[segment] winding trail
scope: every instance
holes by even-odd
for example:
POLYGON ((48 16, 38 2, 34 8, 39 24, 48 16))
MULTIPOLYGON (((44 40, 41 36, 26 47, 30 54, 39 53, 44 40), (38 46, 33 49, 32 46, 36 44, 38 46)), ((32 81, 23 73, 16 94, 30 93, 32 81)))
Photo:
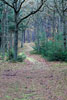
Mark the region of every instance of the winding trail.
POLYGON ((26 60, 30 62, 30 64, 31 62, 35 70, 36 69, 49 69, 50 67, 50 63, 42 57, 40 56, 42 55, 30 54, 30 50, 31 52, 33 50, 32 46, 35 44, 32 43, 29 43, 25 44, 25 46, 24 51, 27 57, 27 59, 26 60))
POLYGON ((26 60, 22 63, 13 63, 5 62, 1 65, 0 66, 0 100, 67 100, 67 65, 66 63, 54 62, 49 62, 47 61, 39 55, 32 55, 31 56, 30 51, 34 49, 32 49, 33 43, 29 44, 26 43, 24 46, 24 48, 19 50, 19 52, 25 51, 24 52, 27 56, 26 60))

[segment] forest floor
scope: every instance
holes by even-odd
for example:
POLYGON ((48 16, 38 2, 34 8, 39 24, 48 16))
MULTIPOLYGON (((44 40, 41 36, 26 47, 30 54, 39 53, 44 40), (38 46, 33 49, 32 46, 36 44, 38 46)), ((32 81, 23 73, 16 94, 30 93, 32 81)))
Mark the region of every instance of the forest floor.
POLYGON ((27 43, 25 44, 23 49, 19 49, 19 52, 25 51, 23 52, 25 53, 27 57, 25 61, 21 63, 20 62, 16 63, 4 62, 0 63, 0 100, 67 100, 67 63, 61 62, 49 62, 47 61, 39 55, 35 55, 34 53, 34 55, 30 54, 30 52, 32 49, 32 45, 33 45, 32 43, 30 44, 27 43))

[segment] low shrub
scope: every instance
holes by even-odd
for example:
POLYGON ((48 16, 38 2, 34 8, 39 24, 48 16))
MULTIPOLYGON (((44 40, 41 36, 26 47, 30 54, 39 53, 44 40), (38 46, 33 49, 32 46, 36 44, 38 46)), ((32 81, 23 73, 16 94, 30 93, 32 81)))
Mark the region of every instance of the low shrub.
POLYGON ((7 56, 7 60, 11 60, 14 59, 14 52, 13 48, 9 50, 7 56))
MULTIPOLYGON (((45 41, 44 39, 41 39, 40 42, 40 49, 39 53, 45 58, 46 58, 51 61, 63 61, 67 62, 67 50, 64 50, 63 43, 63 39, 60 45, 60 40, 62 39, 56 40, 52 41, 54 40, 51 40, 47 41, 49 40, 45 41)), ((34 50, 37 51, 33 53, 38 53, 37 49, 37 45, 35 42, 35 45, 34 50)), ((42 36, 42 38, 43 38, 43 37, 42 36)))
MULTIPOLYGON (((12 49, 8 51, 10 52, 7 54, 7 61, 10 60, 12 62, 16 62, 14 59, 14 50, 12 49)), ((19 53, 17 59, 18 62, 23 62, 26 57, 27 56, 23 53, 19 53)))
POLYGON ((59 50, 52 51, 48 52, 48 57, 50 61, 67 61, 67 51, 64 51, 59 49, 59 50))
POLYGON ((21 54, 18 54, 17 60, 18 62, 22 62, 26 59, 26 55, 23 53, 19 53, 21 54))
POLYGON ((33 50, 29 52, 31 53, 29 54, 37 54, 39 53, 35 50, 33 50))

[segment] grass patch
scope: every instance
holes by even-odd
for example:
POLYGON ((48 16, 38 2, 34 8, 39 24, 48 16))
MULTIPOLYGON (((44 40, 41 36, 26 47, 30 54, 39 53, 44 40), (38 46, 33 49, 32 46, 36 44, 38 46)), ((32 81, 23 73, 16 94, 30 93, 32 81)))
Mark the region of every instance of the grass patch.
POLYGON ((31 58, 32 57, 27 57, 27 61, 28 60, 31 62, 35 62, 35 59, 31 58))
POLYGON ((41 54, 36 51, 36 50, 32 50, 31 52, 30 50, 30 54, 34 54, 39 55, 41 54))

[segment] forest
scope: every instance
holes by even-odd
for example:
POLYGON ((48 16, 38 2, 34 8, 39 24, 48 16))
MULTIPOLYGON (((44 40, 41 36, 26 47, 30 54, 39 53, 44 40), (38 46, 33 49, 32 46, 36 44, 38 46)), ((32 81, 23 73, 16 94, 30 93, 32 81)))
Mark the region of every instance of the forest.
POLYGON ((67 52, 67 0, 0 0, 0 100, 67 100, 67 52))

